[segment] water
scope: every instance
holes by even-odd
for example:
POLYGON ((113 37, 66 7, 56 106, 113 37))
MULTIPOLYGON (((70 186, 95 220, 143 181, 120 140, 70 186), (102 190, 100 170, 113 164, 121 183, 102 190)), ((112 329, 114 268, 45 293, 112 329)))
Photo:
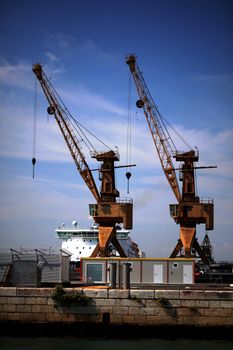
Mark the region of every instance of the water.
POLYGON ((72 350, 125 350, 189 350, 233 350, 233 341, 229 340, 206 340, 184 339, 175 339, 171 340, 159 339, 148 339, 144 338, 136 339, 124 339, 120 340, 114 339, 94 339, 71 337, 58 337, 54 338, 50 337, 19 337, 15 338, 9 337, 0 337, 0 349, 3 350, 72 350))

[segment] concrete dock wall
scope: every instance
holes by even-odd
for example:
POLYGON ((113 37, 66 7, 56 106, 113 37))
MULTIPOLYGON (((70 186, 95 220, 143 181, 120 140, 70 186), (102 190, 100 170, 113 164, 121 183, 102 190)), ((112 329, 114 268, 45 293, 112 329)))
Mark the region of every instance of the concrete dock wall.
MULTIPOLYGON (((84 306, 72 305, 74 306, 63 306, 58 304, 51 298, 54 288, 30 288, 0 287, 0 322, 4 323, 8 323, 12 322, 21 324, 24 323, 62 323, 66 324, 85 323, 93 323, 113 325, 132 325, 155 326, 195 326, 200 327, 233 326, 233 290, 222 291, 206 290, 183 289, 177 290, 138 290, 134 289, 128 290, 123 290, 103 288, 99 289, 93 288, 85 288, 81 289, 86 296, 92 298, 90 305, 84 306)), ((80 291, 80 288, 64 288, 68 292, 75 292, 80 291)))

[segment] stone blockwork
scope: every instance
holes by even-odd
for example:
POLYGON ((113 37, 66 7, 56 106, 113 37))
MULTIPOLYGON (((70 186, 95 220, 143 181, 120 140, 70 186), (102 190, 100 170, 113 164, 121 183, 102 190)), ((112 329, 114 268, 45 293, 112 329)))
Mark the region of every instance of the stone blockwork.
MULTIPOLYGON (((51 296, 54 290, 50 288, 14 288, 2 287, 0 290, 0 322, 7 322, 11 321, 23 323, 50 323, 54 322, 67 323, 86 322, 117 325, 147 325, 172 326, 183 325, 204 327, 209 326, 213 327, 218 326, 233 326, 233 290, 221 291, 188 289, 172 290, 138 290, 134 289, 128 290, 122 290, 103 288, 85 288, 81 289, 87 296, 92 298, 90 305, 84 306, 68 306, 56 305, 51 296)), ((81 291, 80 289, 70 288, 66 288, 67 292, 81 291)))

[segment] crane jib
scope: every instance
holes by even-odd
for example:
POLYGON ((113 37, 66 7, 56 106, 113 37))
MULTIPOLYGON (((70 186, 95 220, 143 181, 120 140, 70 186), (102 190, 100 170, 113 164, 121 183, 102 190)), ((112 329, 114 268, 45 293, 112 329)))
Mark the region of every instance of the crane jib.
POLYGON ((126 57, 126 61, 129 66, 134 79, 137 91, 140 98, 136 103, 137 107, 142 108, 148 124, 162 167, 165 173, 167 179, 178 202, 181 198, 178 181, 176 175, 173 164, 171 158, 174 152, 173 147, 168 143, 171 139, 170 135, 167 130, 163 123, 162 119, 159 112, 147 87, 144 79, 136 64, 136 56, 132 55, 126 57))
POLYGON ((70 152, 75 162, 77 168, 82 177, 91 191, 97 202, 100 198, 100 196, 95 183, 94 179, 83 154, 80 147, 79 143, 65 110, 64 106, 61 105, 61 100, 58 95, 48 78, 46 76, 43 70, 41 65, 37 63, 38 64, 33 65, 32 69, 37 78, 41 85, 49 104, 47 111, 50 115, 54 115, 55 118, 64 138, 70 152))

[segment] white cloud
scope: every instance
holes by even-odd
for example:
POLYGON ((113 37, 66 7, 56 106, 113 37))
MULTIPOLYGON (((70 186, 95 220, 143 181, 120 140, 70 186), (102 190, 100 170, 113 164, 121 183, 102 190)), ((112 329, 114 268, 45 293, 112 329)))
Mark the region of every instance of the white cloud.
POLYGON ((91 116, 93 111, 97 110, 111 113, 109 116, 113 113, 121 116, 126 116, 127 112, 124 108, 120 107, 112 101, 107 99, 106 98, 91 91, 83 87, 78 89, 72 90, 62 91, 62 96, 65 101, 66 99, 66 104, 70 103, 73 107, 74 110, 78 110, 81 108, 85 107, 86 110, 91 116))
MULTIPOLYGON (((17 109, 13 106, 5 107, 2 111, 2 115, 1 120, 2 126, 0 130, 1 143, 0 154, 3 157, 10 157, 27 159, 32 157, 32 148, 33 116, 33 112, 30 108, 19 105, 17 109)), ((60 161, 65 162, 70 161, 67 150, 63 142, 58 129, 54 122, 47 123, 45 119, 40 115, 37 122, 37 154, 41 160, 54 161, 60 161)))
POLYGON ((93 52, 97 53, 101 50, 93 40, 89 38, 85 38, 81 41, 78 36, 70 35, 60 32, 57 33, 52 34, 48 37, 48 41, 50 46, 54 51, 61 50, 61 49, 67 51, 65 52, 73 53, 78 50, 78 51, 93 52))
POLYGON ((53 47, 57 47, 63 49, 73 49, 77 47, 78 43, 77 38, 73 36, 69 35, 59 32, 60 33, 52 34, 50 35, 48 39, 50 43, 51 43, 53 47))
POLYGON ((34 180, 30 177, 12 174, 4 179, 4 183, 0 183, 1 200, 4 204, 1 208, 0 215, 0 219, 9 220, 13 219, 15 220, 27 217, 31 219, 37 220, 41 218, 51 218, 58 219, 62 217, 66 218, 71 216, 76 217, 78 209, 84 216, 88 216, 84 213, 88 211, 88 195, 92 199, 81 178, 77 180, 77 183, 72 183, 60 180, 53 179, 55 180, 37 177, 34 180), (67 211, 63 208, 70 208, 67 211))
POLYGON ((94 50, 98 49, 97 45, 96 44, 93 40, 89 39, 85 39, 83 44, 82 45, 83 48, 86 48, 90 50, 94 50))
POLYGON ((49 60, 49 61, 53 62, 51 63, 57 62, 61 59, 53 53, 48 51, 47 51, 45 55, 46 55, 46 56, 49 60))
POLYGON ((31 90, 34 86, 32 83, 33 81, 31 71, 31 66, 27 64, 21 63, 14 65, 4 62, 0 67, 0 81, 5 84, 11 86, 29 89, 31 90))
MULTIPOLYGON (((32 64, 20 62, 17 64, 12 64, 5 61, 0 64, 0 82, 6 85, 10 86, 14 88, 21 88, 29 91, 35 93, 35 78, 32 72, 32 64)), ((48 64, 43 65, 44 70, 46 71, 48 70, 53 77, 65 72, 64 68, 62 66, 58 66, 54 67, 54 62, 60 59, 52 53, 48 51, 45 55, 49 60, 48 64)), ((41 89, 39 93, 41 94, 41 89)), ((32 101, 33 99, 35 97, 32 97, 32 101)))

